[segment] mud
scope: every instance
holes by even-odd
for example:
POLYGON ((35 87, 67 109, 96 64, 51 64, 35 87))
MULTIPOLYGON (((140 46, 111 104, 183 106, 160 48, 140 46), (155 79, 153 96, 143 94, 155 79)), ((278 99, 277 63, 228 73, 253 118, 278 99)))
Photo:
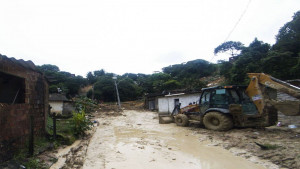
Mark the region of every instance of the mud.
POLYGON ((273 163, 283 168, 300 168, 300 133, 299 129, 290 129, 286 127, 277 127, 273 126, 268 128, 262 129, 235 129, 225 132, 217 132, 199 128, 191 128, 191 130, 196 131, 200 135, 208 136, 202 140, 212 140, 213 144, 217 146, 220 146, 228 150, 234 154, 255 162, 264 165, 268 168, 271 168, 262 161, 256 161, 256 159, 263 159, 273 163), (258 145, 266 146, 268 147, 261 147, 258 145))
POLYGON ((55 155, 58 160, 57 162, 50 167, 50 169, 59 169, 65 165, 66 160, 66 156, 72 148, 76 147, 80 144, 80 140, 75 141, 72 145, 62 148, 58 149, 56 155, 55 155))
POLYGON ((116 168, 176 168, 197 168, 208 169, 231 168, 259 169, 266 168, 279 168, 278 166, 267 161, 261 159, 237 147, 234 150, 231 145, 222 144, 223 140, 215 135, 210 135, 209 131, 200 128, 186 127, 179 127, 174 124, 158 124, 157 113, 153 112, 140 112, 131 110, 129 111, 124 111, 121 116, 102 116, 97 120, 101 123, 96 129, 96 131, 90 141, 85 156, 85 160, 82 167, 87 169, 98 168, 109 169, 116 168), (219 139, 221 141, 215 141, 219 139))

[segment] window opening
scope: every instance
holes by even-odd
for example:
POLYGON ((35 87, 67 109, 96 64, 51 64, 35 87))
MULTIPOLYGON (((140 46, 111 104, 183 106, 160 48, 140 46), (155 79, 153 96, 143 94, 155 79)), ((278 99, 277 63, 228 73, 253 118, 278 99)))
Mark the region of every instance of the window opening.
POLYGON ((216 90, 212 92, 211 104, 212 103, 214 105, 228 105, 228 95, 229 95, 227 90, 223 89, 216 89, 216 90))
POLYGON ((210 92, 209 91, 205 91, 202 96, 201 100, 201 104, 208 103, 210 99, 210 92))
POLYGON ((25 80, 26 79, 15 76, 1 72, 0 73, 0 103, 14 104, 25 103, 25 80))

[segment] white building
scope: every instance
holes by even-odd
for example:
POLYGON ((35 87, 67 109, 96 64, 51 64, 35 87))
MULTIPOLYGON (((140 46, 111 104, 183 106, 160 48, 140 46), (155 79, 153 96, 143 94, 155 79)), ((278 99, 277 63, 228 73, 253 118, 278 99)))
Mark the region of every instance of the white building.
POLYGON ((72 102, 69 101, 64 95, 55 93, 56 94, 50 94, 49 97, 49 103, 51 107, 51 113, 54 113, 62 115, 63 114, 71 114, 74 109, 73 105, 72 107, 72 102))
POLYGON ((199 91, 198 93, 187 94, 183 93, 167 95, 163 96, 158 98, 158 112, 163 113, 172 113, 172 112, 177 104, 181 103, 181 107, 184 107, 190 104, 191 103, 199 103, 200 95, 199 91))

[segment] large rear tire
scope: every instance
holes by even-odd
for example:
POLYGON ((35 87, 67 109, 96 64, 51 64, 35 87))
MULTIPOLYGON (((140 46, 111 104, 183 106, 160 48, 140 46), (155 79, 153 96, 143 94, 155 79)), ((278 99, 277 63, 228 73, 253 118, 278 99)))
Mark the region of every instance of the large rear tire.
POLYGON ((224 114, 217 112, 210 112, 205 115, 203 120, 204 126, 208 129, 218 131, 224 131, 229 130, 233 127, 233 123, 232 118, 224 114))
POLYGON ((175 123, 179 126, 183 126, 184 127, 189 125, 189 120, 187 116, 183 114, 179 114, 175 116, 175 123))

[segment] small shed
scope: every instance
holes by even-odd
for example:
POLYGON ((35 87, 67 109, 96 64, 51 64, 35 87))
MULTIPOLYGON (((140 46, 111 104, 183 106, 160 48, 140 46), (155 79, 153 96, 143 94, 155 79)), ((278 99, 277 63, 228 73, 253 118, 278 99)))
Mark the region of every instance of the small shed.
POLYGON ((181 107, 184 107, 192 103, 199 103, 200 96, 200 92, 194 92, 192 93, 184 93, 170 94, 162 96, 163 97, 158 97, 158 112, 163 113, 172 113, 176 105, 181 104, 181 107))
POLYGON ((161 97, 165 95, 163 94, 157 94, 153 93, 151 94, 147 94, 146 97, 145 102, 145 106, 143 106, 147 109, 152 110, 158 110, 158 97, 161 97))
POLYGON ((42 135, 45 133, 46 119, 48 111, 48 82, 41 72, 40 73, 32 61, 17 60, 14 58, 9 58, 0 54, 0 162, 10 158, 14 149, 15 148, 24 145, 29 135, 29 127, 32 122, 34 129, 34 135, 42 135))
POLYGON ((64 108, 64 103, 67 102, 68 102, 68 100, 65 95, 57 93, 54 93, 49 95, 49 104, 51 107, 51 113, 60 114, 60 115, 63 114, 64 108))

